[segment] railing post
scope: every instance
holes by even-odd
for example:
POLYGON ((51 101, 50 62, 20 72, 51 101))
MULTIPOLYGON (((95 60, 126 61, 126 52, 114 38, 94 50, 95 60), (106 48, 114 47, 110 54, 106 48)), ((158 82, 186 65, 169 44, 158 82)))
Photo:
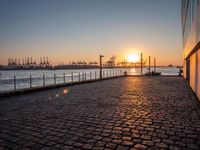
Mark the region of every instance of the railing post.
POLYGON ((63 81, 65 85, 65 73, 63 73, 63 81))
POLYGON ((16 76, 14 76, 14 90, 16 90, 16 76))
POLYGON ((111 70, 109 70, 110 74, 110 78, 111 76, 111 70))
POLYGON ((96 79, 96 70, 95 72, 95 81, 96 79))
POLYGON ((87 77, 86 78, 87 73, 85 71, 85 81, 87 77))
POLYGON ((43 74, 43 86, 45 86, 45 74, 43 74))
POLYGON ((30 74, 30 88, 32 88, 32 76, 30 74))
POLYGON ((92 77, 92 72, 90 72, 90 81, 92 77))
POLYGON ((84 72, 82 72, 82 80, 84 80, 84 72))
POLYGON ((54 74, 54 85, 56 85, 56 74, 54 74))
POLYGON ((79 82, 80 82, 80 71, 79 73, 78 77, 79 79, 78 78, 79 82))
POLYGON ((73 73, 71 73, 71 82, 73 82, 73 73))

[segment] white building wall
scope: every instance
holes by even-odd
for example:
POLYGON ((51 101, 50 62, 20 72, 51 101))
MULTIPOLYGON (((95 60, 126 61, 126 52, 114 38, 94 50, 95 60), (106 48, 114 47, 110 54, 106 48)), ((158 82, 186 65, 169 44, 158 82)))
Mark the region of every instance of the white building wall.
POLYGON ((189 82, 192 89, 196 94, 200 101, 200 49, 191 55, 190 58, 189 55, 192 51, 197 45, 200 41, 200 0, 182 0, 183 4, 188 4, 187 7, 182 7, 182 16, 183 34, 183 60, 184 58, 183 65, 184 76, 186 79, 187 69, 189 66, 189 82), (190 62, 189 65, 190 66, 186 65, 186 57, 187 59, 189 56, 188 63, 189 62, 190 62))
POLYGON ((196 86, 197 90, 196 88, 196 94, 199 99, 200 99, 200 48, 197 52, 197 77, 196 86))
POLYGON ((190 58, 190 79, 189 82, 190 80, 190 85, 194 92, 196 91, 196 53, 194 53, 190 58))

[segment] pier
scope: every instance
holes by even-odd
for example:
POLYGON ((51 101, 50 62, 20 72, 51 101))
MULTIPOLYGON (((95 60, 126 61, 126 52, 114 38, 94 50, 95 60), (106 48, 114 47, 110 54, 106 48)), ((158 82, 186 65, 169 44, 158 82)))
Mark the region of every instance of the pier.
POLYGON ((136 77, 128 76, 118 78, 85 84, 64 87, 38 92, 2 98, 0 100, 0 149, 66 149, 115 149, 119 150, 138 149, 199 149, 200 145, 200 107, 199 103, 186 82, 182 77, 169 77, 165 76, 155 77, 136 77))

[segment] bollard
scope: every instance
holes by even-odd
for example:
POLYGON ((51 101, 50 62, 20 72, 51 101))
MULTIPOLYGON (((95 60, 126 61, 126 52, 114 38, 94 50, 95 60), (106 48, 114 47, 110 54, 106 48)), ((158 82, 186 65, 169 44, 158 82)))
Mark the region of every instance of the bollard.
POLYGON ((45 86, 45 75, 43 73, 43 86, 45 86))
POLYGON ((30 88, 32 88, 32 76, 30 74, 30 88))
POLYGON ((65 84, 65 73, 63 73, 63 81, 65 84))
POLYGON ((92 72, 90 72, 90 81, 92 78, 92 72))
POLYGON ((54 85, 56 85, 56 74, 54 74, 54 85))
POLYGON ((14 90, 16 90, 16 76, 14 76, 14 90))
POLYGON ((71 82, 73 82, 73 73, 71 73, 71 82))

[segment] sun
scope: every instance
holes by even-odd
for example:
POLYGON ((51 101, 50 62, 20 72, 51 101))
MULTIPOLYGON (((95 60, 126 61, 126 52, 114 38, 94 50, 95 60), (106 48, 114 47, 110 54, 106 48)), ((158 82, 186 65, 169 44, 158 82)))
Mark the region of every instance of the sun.
POLYGON ((136 54, 132 54, 127 57, 127 61, 133 63, 138 62, 140 59, 138 55, 136 54))

